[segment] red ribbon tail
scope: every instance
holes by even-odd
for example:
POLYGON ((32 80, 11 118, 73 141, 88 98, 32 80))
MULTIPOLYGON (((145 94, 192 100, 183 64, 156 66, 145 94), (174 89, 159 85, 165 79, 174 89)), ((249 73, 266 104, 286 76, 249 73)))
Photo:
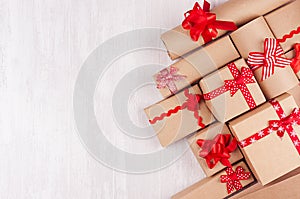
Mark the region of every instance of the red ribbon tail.
POLYGON ((237 30, 237 27, 234 22, 226 21, 222 21, 218 20, 214 22, 214 27, 218 29, 224 30, 231 31, 237 30))

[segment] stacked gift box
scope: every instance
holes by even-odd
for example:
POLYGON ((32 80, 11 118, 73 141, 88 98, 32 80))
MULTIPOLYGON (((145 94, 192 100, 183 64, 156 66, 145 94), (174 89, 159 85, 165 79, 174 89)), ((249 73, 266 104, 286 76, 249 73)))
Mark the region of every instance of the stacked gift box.
POLYGON ((153 75, 154 80, 164 100, 144 109, 150 123, 153 127, 162 146, 166 147, 181 139, 186 138, 194 155, 207 177, 173 196, 174 199, 210 198, 266 198, 268 191, 272 190, 280 196, 291 196, 295 198, 300 195, 295 187, 290 191, 277 187, 288 187, 300 181, 300 87, 299 83, 300 73, 300 0, 293 1, 287 0, 230 0, 225 3, 212 9, 206 0, 201 7, 197 2, 192 9, 186 12, 182 24, 163 34, 162 39, 172 60, 179 59, 178 61, 153 75))

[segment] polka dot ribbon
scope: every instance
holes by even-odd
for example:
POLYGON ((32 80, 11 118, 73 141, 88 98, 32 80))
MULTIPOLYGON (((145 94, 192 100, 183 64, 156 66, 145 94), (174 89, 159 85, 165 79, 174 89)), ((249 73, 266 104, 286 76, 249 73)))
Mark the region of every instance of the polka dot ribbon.
POLYGON ((251 174, 250 172, 245 172, 243 168, 240 166, 239 165, 236 169, 236 171, 233 171, 232 167, 227 167, 226 171, 227 175, 221 175, 220 178, 221 183, 227 183, 227 186, 226 184, 228 194, 230 194, 235 190, 233 189, 239 190, 243 188, 242 184, 241 184, 240 180, 246 180, 250 178, 251 174))
POLYGON ((175 74, 179 71, 178 70, 176 67, 172 66, 171 66, 169 70, 168 68, 162 70, 157 74, 156 78, 157 88, 160 89, 168 87, 171 93, 174 94, 177 92, 177 88, 175 82, 176 81, 184 79, 187 76, 175 74))
POLYGON ((262 67, 262 77, 261 79, 262 81, 274 74, 275 67, 286 68, 284 67, 290 66, 290 65, 292 61, 284 57, 283 58, 284 53, 283 49, 280 46, 278 40, 271 38, 266 38, 264 42, 264 52, 250 52, 248 56, 248 61, 247 61, 252 70, 255 70, 261 67, 262 67))
POLYGON ((248 146, 252 144, 266 136, 271 134, 275 131, 279 137, 282 138, 285 132, 288 134, 295 147, 300 155, 300 142, 299 138, 293 128, 294 125, 300 125, 300 112, 299 108, 295 108, 290 114, 290 115, 286 116, 281 106, 278 101, 270 101, 270 103, 273 107, 277 114, 279 118, 279 120, 270 120, 269 123, 268 127, 239 142, 239 146, 243 148, 248 146))
POLYGON ((227 66, 230 71, 233 77, 233 79, 224 81, 224 85, 208 93, 202 95, 205 100, 210 100, 228 91, 230 91, 230 96, 234 96, 237 91, 240 90, 246 101, 250 109, 256 108, 256 104, 246 84, 255 83, 255 82, 252 71, 248 68, 246 67, 242 67, 240 72, 234 63, 231 63, 227 66))
POLYGON ((149 120, 150 124, 154 124, 158 121, 162 120, 166 117, 170 117, 171 115, 176 113, 180 110, 186 109, 190 111, 194 112, 194 116, 197 120, 198 121, 198 125, 202 128, 206 127, 205 126, 202 121, 203 120, 201 116, 199 114, 199 103, 201 100, 201 95, 197 94, 191 94, 188 89, 185 89, 184 91, 184 95, 188 98, 187 99, 181 106, 177 106, 173 109, 172 109, 165 113, 163 113, 159 116, 155 117, 151 120, 149 120))

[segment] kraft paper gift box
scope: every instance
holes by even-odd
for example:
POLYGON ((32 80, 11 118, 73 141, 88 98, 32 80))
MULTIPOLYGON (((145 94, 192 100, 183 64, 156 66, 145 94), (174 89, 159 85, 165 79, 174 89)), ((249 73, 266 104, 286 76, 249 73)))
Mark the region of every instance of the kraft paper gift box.
MULTIPOLYGON (((218 20, 234 22, 238 26, 242 25, 255 18, 265 14, 285 4, 291 0, 288 0, 252 0, 230 0, 212 9, 211 12, 216 14, 216 19, 218 20)), ((173 29, 162 34, 161 38, 167 49, 170 57, 173 60, 201 46, 205 43, 201 35, 197 41, 192 40, 190 35, 190 31, 183 28, 181 24, 173 29)), ((223 36, 226 32, 225 30, 218 30, 217 37, 223 36)))
POLYGON ((173 143, 202 128, 215 121, 214 117, 206 106, 203 100, 200 99, 201 92, 198 86, 196 84, 195 86, 188 88, 181 92, 169 98, 159 102, 144 109, 150 123, 154 129, 160 142, 163 147, 165 147, 173 143))
MULTIPOLYGON (((265 50, 264 45, 269 46, 275 46, 269 43, 275 42, 274 37, 266 22, 263 17, 259 17, 238 29, 230 35, 235 45, 243 58, 248 58, 249 53, 257 52, 263 54, 265 50), (270 38, 266 40, 266 38, 270 38)), ((286 67, 279 67, 281 63, 279 64, 275 63, 273 75, 271 70, 266 72, 265 71, 265 64, 270 62, 267 60, 261 60, 262 64, 257 67, 255 67, 249 63, 249 58, 248 62, 253 71, 255 76, 261 88, 267 99, 271 99, 280 95, 294 87, 298 84, 298 80, 292 69, 288 60, 284 60, 286 67), (268 78, 265 76, 269 74, 268 78)), ((284 59, 284 55, 282 55, 280 59, 284 59)), ((279 48, 281 46, 276 46, 279 48)))
MULTIPOLYGON (((283 38, 283 36, 289 34, 292 30, 296 30, 300 25, 300 1, 298 0, 295 1, 280 8, 264 16, 268 24, 274 35, 277 39, 283 38)), ((300 34, 294 34, 292 38, 288 38, 285 42, 281 43, 282 49, 286 52, 292 49, 293 45, 298 42, 299 44, 300 38, 300 34)))
POLYGON ((292 69, 293 69, 295 74, 297 75, 298 79, 300 79, 300 39, 299 39, 298 43, 294 45, 294 48, 296 48, 291 50, 285 54, 286 57, 292 60, 291 65, 292 69), (297 53, 296 51, 297 48, 297 53))
POLYGON ((266 103, 230 122, 229 125, 231 131, 238 141, 242 152, 252 172, 258 181, 263 185, 265 185, 275 180, 300 166, 300 158, 299 154, 300 150, 299 138, 300 132, 299 122, 300 114, 296 103, 291 95, 285 93, 274 100, 266 103))
POLYGON ((199 79, 226 64, 236 59, 240 56, 228 35, 222 38, 189 55, 177 62, 159 72, 153 76, 159 90, 163 97, 166 98, 186 87, 200 80, 199 79))
MULTIPOLYGON (((198 199, 200 198, 219 199, 227 197, 235 193, 237 191, 234 187, 231 193, 228 193, 227 187, 227 183, 221 183, 221 179, 220 179, 223 174, 224 177, 228 173, 224 170, 211 177, 208 177, 198 182, 178 193, 173 196, 172 195, 172 199, 198 199)), ((247 166, 243 161, 241 161, 232 167, 233 171, 236 171, 238 167, 239 167, 243 168, 244 172, 249 173, 250 173, 250 171, 247 166)), ((239 182, 242 186, 240 190, 241 190, 246 186, 255 181, 251 173, 249 177, 250 178, 243 180, 238 180, 239 182)), ((228 183, 233 183, 237 184, 238 183, 232 181, 228 183)))
POLYGON ((198 162, 204 172, 207 176, 211 176, 218 172, 222 170, 227 167, 225 165, 229 166, 237 162, 243 158, 243 157, 239 149, 238 149, 236 140, 233 138, 231 133, 226 125, 222 123, 215 123, 201 130, 189 138, 188 140, 190 147, 198 162), (206 158, 207 160, 209 163, 206 162, 206 158), (202 146, 200 148, 199 144, 202 146))
POLYGON ((225 122, 265 102, 265 98, 251 71, 244 60, 245 59, 240 59, 232 63, 231 63, 215 72, 208 75, 201 80, 200 81, 200 86, 203 92, 203 97, 207 105, 217 120, 221 122, 225 122))

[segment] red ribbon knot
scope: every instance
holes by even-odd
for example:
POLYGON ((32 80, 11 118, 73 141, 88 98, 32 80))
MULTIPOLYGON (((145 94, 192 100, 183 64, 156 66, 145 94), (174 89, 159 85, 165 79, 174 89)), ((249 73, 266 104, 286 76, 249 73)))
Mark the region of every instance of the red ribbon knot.
POLYGON ((264 52, 250 52, 248 58, 248 63, 251 67, 252 70, 255 70, 261 67, 262 67, 262 77, 261 79, 262 81, 274 74, 275 67, 278 67, 283 68, 290 65, 291 64, 291 60, 287 59, 288 58, 283 57, 284 53, 283 49, 280 46, 277 40, 272 38, 266 38, 264 42, 264 52))
POLYGON ((298 73, 300 70, 300 43, 298 43, 294 45, 295 55, 296 56, 292 59, 291 66, 295 73, 298 73))
POLYGON ((237 146, 237 142, 236 138, 231 139, 231 135, 229 134, 218 134, 212 139, 214 140, 208 140, 198 139, 197 142, 198 146, 201 147, 201 151, 199 152, 199 156, 205 159, 208 167, 211 169, 215 167, 216 164, 220 161, 224 166, 231 167, 231 162, 230 164, 229 158, 232 156, 229 154, 236 150, 237 146))
POLYGON ((175 82, 176 81, 184 79, 187 76, 175 74, 179 71, 178 70, 176 67, 172 66, 171 65, 170 69, 164 69, 159 72, 156 77, 157 87, 159 89, 168 87, 171 93, 174 94, 177 92, 177 88, 175 82))
POLYGON ((210 11, 210 3, 205 0, 204 1, 203 5, 203 9, 202 9, 198 2, 195 3, 193 9, 188 11, 184 14, 185 19, 182 23, 182 27, 185 29, 190 30, 190 35, 193 41, 198 41, 198 40, 201 34, 205 44, 210 41, 214 38, 217 37, 218 33, 217 29, 232 31, 237 29, 236 25, 233 22, 216 20, 216 14, 208 12, 210 11))

